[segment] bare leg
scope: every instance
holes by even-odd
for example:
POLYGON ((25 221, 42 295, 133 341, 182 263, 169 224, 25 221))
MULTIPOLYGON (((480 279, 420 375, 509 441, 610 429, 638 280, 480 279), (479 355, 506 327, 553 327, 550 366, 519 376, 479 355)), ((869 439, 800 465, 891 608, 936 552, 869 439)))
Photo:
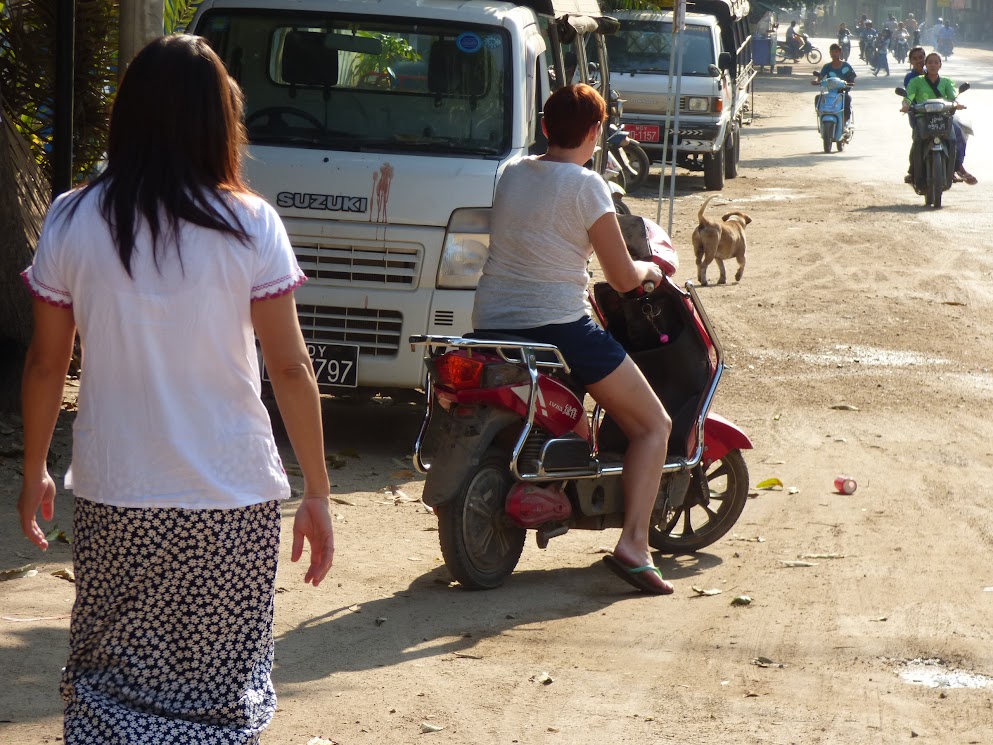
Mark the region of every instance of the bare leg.
MULTIPOLYGON (((658 493, 671 427, 671 421, 660 401, 630 357, 626 357, 621 366, 597 383, 588 387, 588 392, 613 418, 627 437, 629 442, 624 461, 625 516, 621 535, 614 550, 614 556, 632 568, 653 564, 648 541, 652 510, 658 493)), ((668 584, 655 575, 652 581, 663 586, 668 584)))

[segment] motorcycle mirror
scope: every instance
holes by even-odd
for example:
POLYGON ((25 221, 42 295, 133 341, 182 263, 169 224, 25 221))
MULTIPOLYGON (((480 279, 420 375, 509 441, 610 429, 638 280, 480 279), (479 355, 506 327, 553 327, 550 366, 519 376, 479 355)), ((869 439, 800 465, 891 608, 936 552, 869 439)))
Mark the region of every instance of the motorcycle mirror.
POLYGON ((902 97, 906 97, 906 91, 903 87, 898 87, 894 89, 894 92, 898 95, 902 97))
POLYGON ((962 93, 970 89, 971 85, 967 82, 959 85, 958 92, 962 93))

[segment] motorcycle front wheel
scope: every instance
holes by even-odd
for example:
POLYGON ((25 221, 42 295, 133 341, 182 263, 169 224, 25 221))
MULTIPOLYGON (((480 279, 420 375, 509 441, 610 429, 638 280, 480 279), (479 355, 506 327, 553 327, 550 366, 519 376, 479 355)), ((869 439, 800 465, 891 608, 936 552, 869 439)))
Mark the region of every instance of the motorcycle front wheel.
POLYGON ((815 48, 813 48, 807 53, 806 57, 809 63, 817 65, 816 64, 820 63, 822 59, 822 55, 821 51, 815 48))
POLYGON ((831 135, 826 132, 822 134, 823 149, 824 153, 830 153, 831 151, 833 141, 831 135))
POLYGON ((466 589, 475 590, 493 589, 500 586, 513 571, 521 556, 527 531, 511 522, 505 512, 505 502, 513 482, 509 469, 509 454, 496 448, 490 448, 457 494, 450 500, 437 507, 441 551, 447 567, 455 579, 466 589))
POLYGON ((933 152, 929 164, 927 175, 927 180, 926 205, 929 205, 936 209, 941 208, 942 204, 943 186, 945 167, 943 160, 943 156, 941 152, 933 152))
POLYGON ((746 504, 749 484, 747 467, 740 450, 733 450, 707 468, 705 474, 709 499, 704 503, 700 496, 696 472, 691 479, 684 504, 676 509, 669 509, 657 525, 650 528, 649 543, 655 549, 666 553, 679 554, 692 553, 716 542, 730 530, 740 516, 746 504))

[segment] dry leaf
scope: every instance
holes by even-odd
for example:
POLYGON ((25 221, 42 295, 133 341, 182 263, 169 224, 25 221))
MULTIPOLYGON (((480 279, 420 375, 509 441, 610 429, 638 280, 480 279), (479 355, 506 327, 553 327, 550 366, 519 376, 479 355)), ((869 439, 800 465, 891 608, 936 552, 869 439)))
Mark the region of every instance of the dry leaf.
POLYGON ((880 617, 868 619, 871 621, 874 622, 884 622, 888 620, 886 616, 882 616, 880 617))
POLYGON ((846 556, 842 554, 832 553, 824 553, 822 554, 803 554, 798 557, 801 559, 839 559, 846 558, 846 556))
POLYGON ((743 595, 734 597, 730 604, 733 606, 746 606, 751 604, 752 600, 749 596, 743 595))
POLYGON ((346 499, 331 496, 330 500, 334 503, 347 506, 357 506, 356 503, 350 501, 346 499))
POLYGON ((443 726, 430 723, 426 722, 422 722, 420 726, 421 726, 421 733, 432 733, 440 731, 445 728, 443 726))
POLYGON ((786 560, 781 560, 778 562, 782 564, 786 567, 794 568, 805 567, 810 567, 817 566, 817 563, 813 562, 806 561, 786 560))
POLYGON ((696 593, 700 596, 714 596, 722 593, 721 589, 706 589, 695 586, 691 586, 691 590, 696 593))
POLYGON ((846 404, 837 404, 829 407, 834 410, 849 411, 859 411, 860 409, 854 405, 846 404))
POLYGON ((796 494, 800 491, 798 487, 792 486, 787 489, 787 493, 793 495, 791 494, 796 494))
POLYGON ((69 569, 61 569, 51 573, 53 577, 64 579, 71 583, 75 583, 75 577, 73 571, 69 569))
POLYGON ((481 656, 467 653, 453 652, 454 656, 458 658, 479 660, 484 658, 481 656))
POLYGON ((20 578, 29 577, 37 575, 36 565, 32 564, 29 564, 16 568, 0 571, 0 581, 5 581, 20 578))
POLYGON ((547 686, 554 682, 552 677, 546 672, 543 672, 531 677, 531 681, 540 683, 547 686))

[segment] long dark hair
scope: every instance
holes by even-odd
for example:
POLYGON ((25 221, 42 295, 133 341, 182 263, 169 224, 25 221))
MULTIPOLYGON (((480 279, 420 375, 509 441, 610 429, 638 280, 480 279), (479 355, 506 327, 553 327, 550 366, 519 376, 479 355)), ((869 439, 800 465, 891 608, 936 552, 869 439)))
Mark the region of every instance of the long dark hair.
POLYGON ((143 48, 131 62, 119 88, 111 114, 107 168, 87 186, 106 185, 99 207, 110 228, 121 260, 129 276, 139 222, 144 219, 151 234, 154 264, 158 266, 164 242, 180 252, 178 239, 180 222, 187 222, 233 235, 247 244, 247 231, 226 199, 211 199, 220 192, 251 193, 241 177, 241 150, 247 140, 243 120, 243 93, 204 39, 191 35, 177 34, 156 39, 143 48))

